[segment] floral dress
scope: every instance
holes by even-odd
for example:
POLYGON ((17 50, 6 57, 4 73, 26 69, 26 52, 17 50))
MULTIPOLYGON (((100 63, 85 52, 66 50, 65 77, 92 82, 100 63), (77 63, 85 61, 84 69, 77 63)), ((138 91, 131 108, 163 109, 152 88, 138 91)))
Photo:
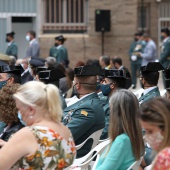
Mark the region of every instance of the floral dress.
POLYGON ((70 136, 69 140, 64 139, 61 135, 54 131, 46 127, 40 126, 36 126, 32 127, 28 127, 33 133, 37 139, 38 147, 37 151, 34 154, 24 157, 17 162, 17 168, 14 169, 21 170, 61 170, 71 165, 73 162, 76 155, 76 150, 74 142, 72 137, 70 136))
POLYGON ((159 153, 158 154, 153 167, 153 170, 170 170, 170 147, 164 149, 159 153))

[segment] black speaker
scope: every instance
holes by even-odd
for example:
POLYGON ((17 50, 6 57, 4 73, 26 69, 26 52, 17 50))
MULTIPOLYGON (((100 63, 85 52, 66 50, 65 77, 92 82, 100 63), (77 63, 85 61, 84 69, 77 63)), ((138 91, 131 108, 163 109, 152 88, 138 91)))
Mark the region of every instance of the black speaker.
POLYGON ((108 32, 110 31, 111 23, 110 19, 111 21, 110 15, 111 17, 110 10, 103 10, 97 9, 95 12, 95 22, 96 20, 95 24, 96 23, 95 27, 97 32, 102 32, 100 31, 108 32))

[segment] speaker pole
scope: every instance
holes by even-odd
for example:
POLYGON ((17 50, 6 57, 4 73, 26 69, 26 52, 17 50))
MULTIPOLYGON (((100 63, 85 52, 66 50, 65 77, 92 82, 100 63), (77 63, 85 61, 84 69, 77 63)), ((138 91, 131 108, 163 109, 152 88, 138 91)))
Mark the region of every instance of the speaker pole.
POLYGON ((101 50, 103 56, 104 54, 104 35, 105 31, 104 28, 102 28, 101 32, 101 36, 102 46, 102 50, 101 48, 102 52, 101 50))

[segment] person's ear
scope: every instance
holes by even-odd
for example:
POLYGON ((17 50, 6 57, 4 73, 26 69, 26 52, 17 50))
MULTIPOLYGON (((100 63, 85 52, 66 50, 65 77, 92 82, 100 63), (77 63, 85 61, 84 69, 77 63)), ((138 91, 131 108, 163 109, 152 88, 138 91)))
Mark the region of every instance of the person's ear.
POLYGON ((79 90, 81 87, 81 83, 79 81, 76 85, 77 90, 79 90))
POLYGON ((7 84, 13 84, 14 82, 14 78, 12 77, 10 77, 7 82, 7 84))
POLYGON ((112 90, 115 89, 115 84, 113 82, 110 86, 110 87, 112 90))

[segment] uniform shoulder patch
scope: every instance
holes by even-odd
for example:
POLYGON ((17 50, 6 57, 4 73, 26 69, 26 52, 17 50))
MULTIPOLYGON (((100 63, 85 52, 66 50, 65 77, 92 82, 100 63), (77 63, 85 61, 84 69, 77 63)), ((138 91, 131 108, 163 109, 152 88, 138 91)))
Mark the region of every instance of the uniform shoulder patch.
POLYGON ((89 113, 84 110, 82 110, 81 113, 82 115, 87 116, 88 114, 89 113))

